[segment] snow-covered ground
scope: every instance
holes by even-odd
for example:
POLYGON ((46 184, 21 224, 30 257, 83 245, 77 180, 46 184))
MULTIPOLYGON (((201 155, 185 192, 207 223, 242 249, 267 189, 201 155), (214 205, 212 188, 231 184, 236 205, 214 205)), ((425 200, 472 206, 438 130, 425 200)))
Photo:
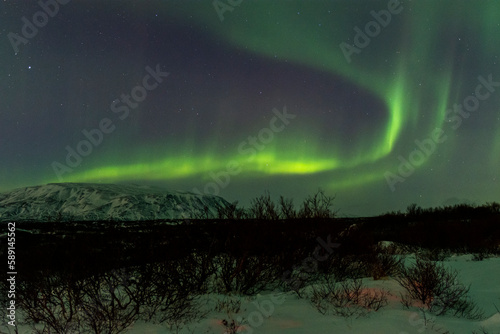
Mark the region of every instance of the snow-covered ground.
MULTIPOLYGON (((461 255, 444 261, 445 265, 458 270, 460 282, 465 285, 471 284, 470 295, 477 304, 484 312, 484 319, 476 321, 448 316, 434 316, 429 313, 424 314, 419 308, 405 309, 400 302, 400 294, 405 290, 393 279, 389 278, 376 281, 368 277, 362 281, 366 287, 372 289, 385 289, 391 293, 388 305, 375 312, 370 312, 366 316, 345 318, 332 315, 322 315, 307 298, 298 298, 294 292, 282 293, 263 293, 253 297, 229 297, 241 300, 241 310, 235 314, 213 311, 197 323, 193 323, 179 330, 179 333, 228 333, 221 320, 233 320, 244 325, 237 333, 288 333, 292 334, 315 333, 349 333, 370 334, 456 333, 483 333, 481 329, 490 334, 500 333, 500 314, 496 308, 500 308, 500 258, 491 258, 480 261, 472 261, 470 255, 461 255)), ((151 334, 175 333, 164 326, 137 322, 128 333, 151 334)), ((221 295, 205 296, 211 303, 229 298, 221 295)))
MULTIPOLYGON (((312 290, 312 286, 305 287, 303 298, 299 298, 295 292, 263 292, 254 296, 221 295, 212 293, 200 297, 201 310, 204 314, 203 318, 183 325, 178 328, 168 328, 166 324, 155 324, 138 321, 125 332, 135 334, 203 333, 209 334, 244 333, 373 333, 415 334, 420 333, 483 333, 496 334, 500 333, 500 286, 498 278, 500 277, 500 257, 488 258, 482 261, 473 261, 471 255, 450 256, 444 263, 445 267, 458 270, 460 283, 464 285, 472 285, 469 294, 484 313, 482 320, 472 320, 450 316, 437 316, 416 307, 408 309, 402 306, 400 300, 404 289, 393 279, 388 277, 378 280, 371 278, 363 278, 364 288, 368 291, 389 291, 388 304, 377 311, 370 311, 364 315, 345 318, 330 314, 323 315, 315 307, 307 296, 312 290), (228 328, 233 320, 238 326, 236 330, 231 332, 228 328)), ((33 333, 26 327, 21 327, 18 333, 33 333)), ((9 333, 5 327, 0 327, 1 333, 9 333)), ((406 259, 412 262, 412 254, 406 259)))

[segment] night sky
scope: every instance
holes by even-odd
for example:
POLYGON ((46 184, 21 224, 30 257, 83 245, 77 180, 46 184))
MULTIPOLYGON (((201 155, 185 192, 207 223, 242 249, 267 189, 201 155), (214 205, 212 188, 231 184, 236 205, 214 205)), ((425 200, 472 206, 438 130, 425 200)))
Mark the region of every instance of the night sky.
POLYGON ((147 183, 172 189, 214 194, 245 205, 268 189, 272 197, 280 195, 294 199, 296 204, 319 188, 336 197, 335 205, 341 215, 372 215, 403 208, 414 202, 424 207, 469 202, 479 204, 500 200, 500 34, 500 1, 423 0, 419 1, 253 1, 249 0, 163 1, 21 1, 7 0, 0 3, 0 191, 52 182, 147 183))

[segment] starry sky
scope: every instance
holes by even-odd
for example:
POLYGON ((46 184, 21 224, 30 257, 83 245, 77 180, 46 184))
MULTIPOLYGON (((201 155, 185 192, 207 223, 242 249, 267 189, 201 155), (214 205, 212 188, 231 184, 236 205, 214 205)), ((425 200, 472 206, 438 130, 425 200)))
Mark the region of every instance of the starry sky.
POLYGON ((85 182, 155 184, 170 189, 215 194, 244 205, 267 189, 273 198, 281 195, 295 199, 296 205, 319 188, 336 197, 335 206, 343 216, 373 215, 404 208, 413 202, 425 207, 466 201, 478 204, 500 200, 500 44, 499 1, 428 0, 412 1, 293 0, 147 1, 19 1, 1 1, 0 7, 0 191, 53 182, 85 182))

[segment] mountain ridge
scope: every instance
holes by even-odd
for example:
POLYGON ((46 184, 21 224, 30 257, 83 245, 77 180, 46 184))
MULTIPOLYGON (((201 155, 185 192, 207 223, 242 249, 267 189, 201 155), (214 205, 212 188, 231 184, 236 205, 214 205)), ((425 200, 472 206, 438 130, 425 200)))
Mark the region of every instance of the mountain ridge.
POLYGON ((196 194, 191 192, 179 191, 170 191, 162 188, 142 185, 124 184, 74 183, 50 183, 48 184, 15 189, 11 191, 0 193, 0 221, 31 221, 36 220, 44 222, 51 221, 80 221, 103 220, 129 221, 148 220, 197 218, 201 215, 208 216, 217 216, 218 209, 227 207, 229 203, 220 196, 196 194))

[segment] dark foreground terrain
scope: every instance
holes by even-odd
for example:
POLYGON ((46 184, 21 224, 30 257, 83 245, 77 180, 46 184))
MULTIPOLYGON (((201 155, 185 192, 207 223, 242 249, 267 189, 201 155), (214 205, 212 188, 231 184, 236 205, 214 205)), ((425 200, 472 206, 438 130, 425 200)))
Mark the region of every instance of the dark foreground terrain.
MULTIPOLYGON (((400 274, 403 267, 395 254, 416 253, 425 261, 439 261, 451 254, 474 254, 474 260, 500 254, 500 214, 496 205, 473 208, 465 206, 438 210, 423 210, 414 206, 405 213, 393 213, 371 218, 341 218, 237 219, 214 219, 124 222, 105 221, 87 222, 15 222, 16 306, 26 312, 24 322, 43 329, 39 333, 70 333, 84 327, 95 333, 120 333, 137 320, 161 322, 169 320, 169 326, 174 326, 176 321, 190 321, 201 314, 192 308, 196 296, 209 293, 251 295, 267 290, 294 291, 300 296, 303 287, 323 277, 333 277, 338 282, 366 277, 377 279, 400 274), (112 323, 113 328, 105 327, 112 323)), ((7 222, 3 222, 1 233, 1 258, 7 260, 7 222)), ((4 277, 1 286, 2 305, 8 302, 6 298, 9 286, 4 277)), ((383 306, 383 299, 373 301, 379 307, 383 306)), ((470 310, 464 309, 472 318, 477 316, 470 310)))
MULTIPOLYGON (((15 222, 16 232, 16 264, 20 279, 29 279, 37 276, 40 271, 64 271, 83 275, 111 269, 182 259, 192 254, 211 256, 227 254, 239 259, 254 257, 262 258, 273 257, 284 268, 309 255, 318 244, 318 238, 340 244, 335 253, 341 255, 367 255, 375 252, 379 241, 389 241, 409 247, 415 246, 428 249, 436 253, 448 252, 469 253, 498 253, 500 242, 500 214, 493 208, 484 207, 474 208, 463 206, 447 212, 427 212, 417 208, 415 212, 387 214, 379 217, 363 218, 253 219, 209 219, 166 221, 114 222, 113 221, 40 223, 34 222, 15 222)), ((6 259, 7 247, 7 223, 3 222, 1 229, 1 257, 6 259)))

